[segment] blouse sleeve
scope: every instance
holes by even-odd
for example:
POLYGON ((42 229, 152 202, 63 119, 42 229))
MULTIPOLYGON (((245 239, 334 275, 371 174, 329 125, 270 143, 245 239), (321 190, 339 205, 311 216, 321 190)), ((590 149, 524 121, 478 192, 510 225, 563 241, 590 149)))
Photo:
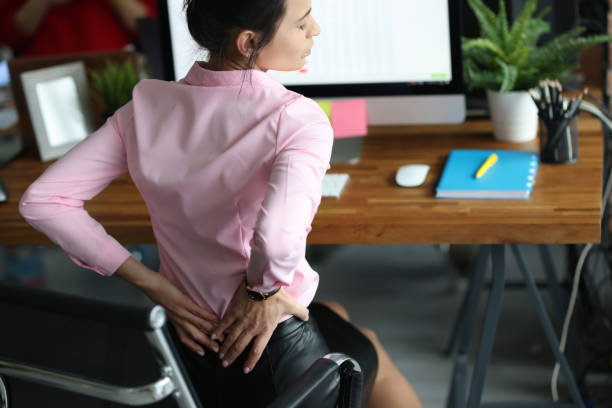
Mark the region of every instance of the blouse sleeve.
POLYGON ((101 127, 50 167, 29 187, 20 201, 19 210, 23 217, 35 228, 48 236, 51 240, 64 249, 78 265, 91 269, 103 275, 111 275, 129 257, 130 253, 112 237, 108 235, 102 226, 90 216, 83 206, 84 201, 92 198, 104 189, 113 179, 127 172, 127 164, 125 147, 120 132, 120 123, 126 123, 132 120, 132 107, 130 103, 118 111, 101 127))
POLYGON ((247 280, 254 290, 262 292, 269 291, 278 286, 290 286, 293 280, 294 271, 298 264, 305 257, 306 239, 311 229, 311 224, 321 200, 321 185, 323 176, 328 168, 333 140, 333 132, 327 116, 314 101, 301 97, 288 105, 280 115, 277 136, 276 155, 272 167, 265 197, 260 210, 251 243, 251 255, 247 270, 247 280))

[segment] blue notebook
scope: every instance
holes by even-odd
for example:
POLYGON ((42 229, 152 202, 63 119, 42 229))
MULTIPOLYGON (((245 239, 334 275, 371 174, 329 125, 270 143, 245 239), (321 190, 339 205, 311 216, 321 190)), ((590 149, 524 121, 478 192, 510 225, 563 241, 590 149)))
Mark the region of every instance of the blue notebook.
POLYGON ((441 198, 499 199, 527 199, 532 191, 539 163, 539 157, 535 152, 502 150, 452 150, 445 165, 442 175, 436 190, 436 197, 441 198), (499 156, 497 162, 480 178, 475 178, 476 173, 483 163, 493 152, 499 156))

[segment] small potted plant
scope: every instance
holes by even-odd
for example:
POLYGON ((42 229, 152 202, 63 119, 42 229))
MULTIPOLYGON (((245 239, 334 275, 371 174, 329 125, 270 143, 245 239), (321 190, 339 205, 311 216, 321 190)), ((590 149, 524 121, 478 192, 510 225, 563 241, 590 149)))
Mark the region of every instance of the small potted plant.
POLYGON ((499 10, 497 15, 480 0, 467 0, 476 17, 480 28, 481 37, 472 39, 462 38, 462 46, 466 84, 469 89, 486 88, 493 125, 495 137, 500 140, 515 142, 524 142, 534 139, 537 133, 537 110, 527 90, 538 85, 542 79, 558 79, 562 82, 568 78, 572 70, 579 67, 575 61, 580 52, 591 45, 612 41, 612 36, 606 35, 580 36, 586 30, 580 26, 558 36, 546 44, 537 44, 540 37, 550 31, 550 26, 543 18, 551 9, 546 9, 534 16, 538 0, 528 0, 512 25, 508 23, 505 0, 499 0, 499 10))
POLYGON ((131 60, 127 60, 122 64, 117 63, 107 60, 104 69, 90 71, 90 76, 92 80, 92 85, 98 96, 102 99, 103 119, 110 117, 114 112, 132 99, 132 92, 134 87, 140 79, 138 72, 131 60))

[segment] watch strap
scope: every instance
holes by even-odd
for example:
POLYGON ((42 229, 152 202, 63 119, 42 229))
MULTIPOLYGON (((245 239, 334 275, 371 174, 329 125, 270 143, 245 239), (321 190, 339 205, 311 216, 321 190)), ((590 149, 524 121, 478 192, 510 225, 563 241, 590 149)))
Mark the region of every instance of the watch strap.
POLYGON ((276 294, 281 288, 280 286, 271 291, 265 292, 260 292, 253 290, 253 289, 250 285, 246 284, 245 284, 248 296, 253 300, 257 301, 261 301, 266 300, 276 294))

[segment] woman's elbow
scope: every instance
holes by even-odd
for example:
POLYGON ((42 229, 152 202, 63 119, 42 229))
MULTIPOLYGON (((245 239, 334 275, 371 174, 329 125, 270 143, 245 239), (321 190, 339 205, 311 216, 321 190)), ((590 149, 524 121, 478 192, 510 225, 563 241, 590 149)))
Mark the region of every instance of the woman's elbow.
POLYGON ((32 214, 36 207, 33 205, 34 201, 31 195, 31 187, 26 191, 21 198, 18 206, 18 210, 22 217, 26 219, 30 218, 34 214, 32 214))
POLYGON ((52 197, 47 194, 43 194, 37 187, 36 183, 33 183, 26 191, 21 198, 19 203, 18 210, 22 217, 29 221, 51 216, 60 212, 60 208, 58 208, 59 200, 52 197))

